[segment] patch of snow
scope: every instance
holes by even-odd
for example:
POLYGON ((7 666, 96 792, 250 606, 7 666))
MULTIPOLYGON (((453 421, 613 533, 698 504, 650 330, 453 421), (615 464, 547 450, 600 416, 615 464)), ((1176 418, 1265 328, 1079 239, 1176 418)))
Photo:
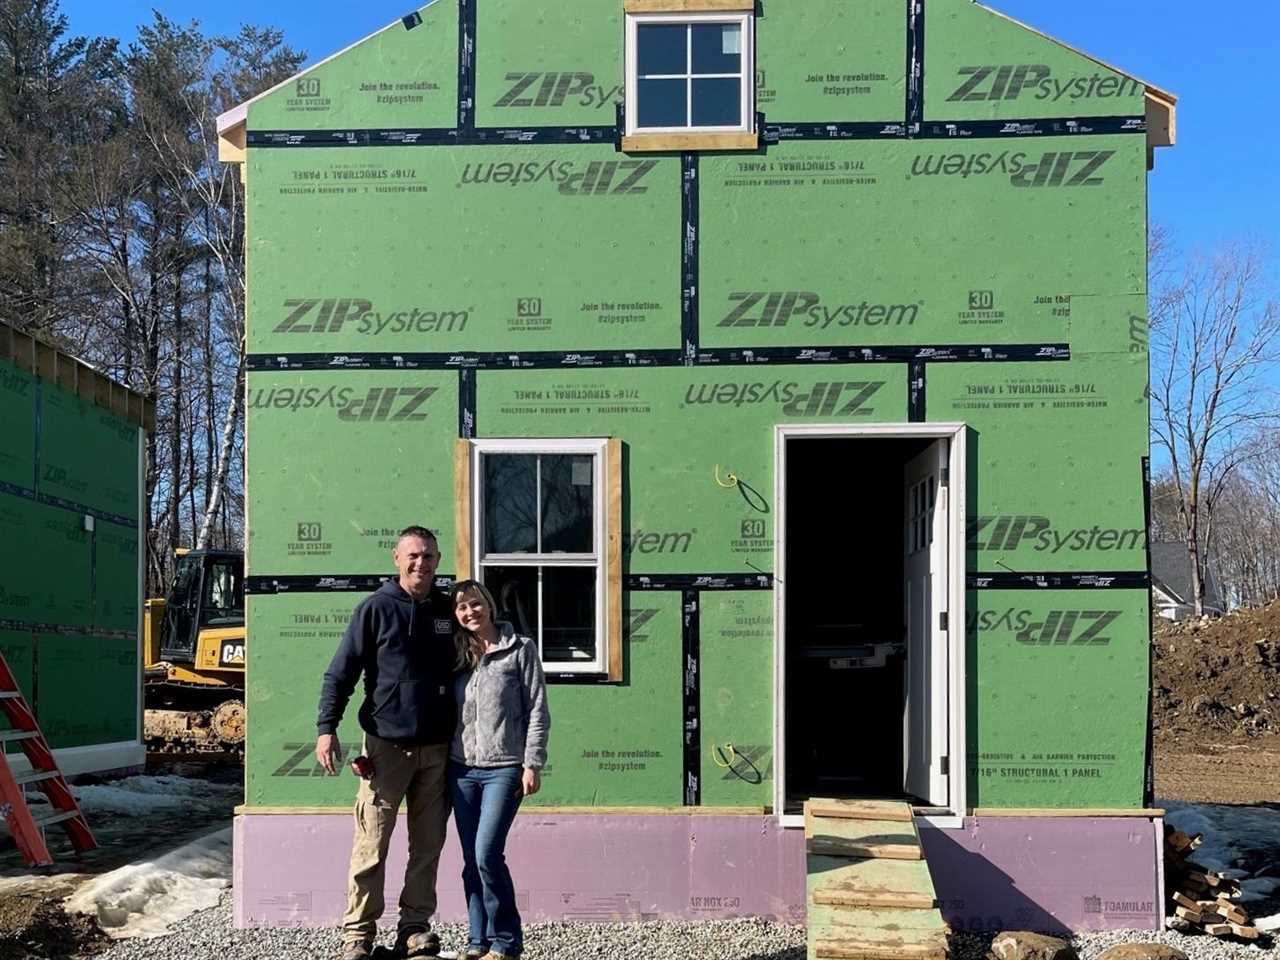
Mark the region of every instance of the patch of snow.
POLYGON ((177 776, 166 775, 162 776, 136 776, 100 785, 73 786, 73 792, 86 815, 138 815, 190 807, 194 804, 203 807, 224 803, 240 794, 240 787, 177 776))
POLYGON ((1280 877, 1251 877, 1250 873, 1269 863, 1280 861, 1280 809, 1264 806, 1237 806, 1218 804, 1192 804, 1172 801, 1166 804, 1166 822, 1191 836, 1202 835, 1202 842, 1190 855, 1193 860, 1209 869, 1241 879, 1242 902, 1268 901, 1280 891, 1280 877))
POLYGON ((129 865, 103 875, 84 885, 64 902, 66 911, 95 915, 103 929, 113 938, 150 938, 164 935, 169 927, 194 913, 217 905, 223 891, 231 885, 232 858, 231 829, 225 828, 189 843, 153 861, 129 865))
POLYGON ((1253 921, 1254 926, 1261 931, 1267 932, 1280 931, 1280 913, 1267 917, 1258 918, 1253 921))

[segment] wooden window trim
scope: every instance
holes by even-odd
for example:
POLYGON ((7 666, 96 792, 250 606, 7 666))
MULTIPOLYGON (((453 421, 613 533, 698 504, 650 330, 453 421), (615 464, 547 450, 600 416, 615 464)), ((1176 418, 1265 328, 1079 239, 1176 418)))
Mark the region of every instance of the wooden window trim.
POLYGON ((755 0, 624 0, 624 12, 629 14, 634 13, 708 13, 731 12, 755 12, 755 0))
POLYGON ((756 150, 759 146, 759 136, 758 132, 708 133, 663 133, 626 135, 622 139, 622 151, 627 153, 644 152, 679 152, 697 150, 715 151, 744 150, 756 150))

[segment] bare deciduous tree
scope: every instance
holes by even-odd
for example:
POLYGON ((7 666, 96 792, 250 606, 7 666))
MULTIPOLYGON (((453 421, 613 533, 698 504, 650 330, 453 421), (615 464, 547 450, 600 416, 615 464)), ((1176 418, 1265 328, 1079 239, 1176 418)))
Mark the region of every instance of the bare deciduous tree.
POLYGON ((1219 508, 1239 467, 1256 454, 1263 432, 1280 421, 1280 407, 1268 378, 1280 353, 1280 311, 1268 288, 1263 250, 1254 246, 1232 245, 1212 256, 1188 259, 1184 271, 1161 276, 1151 291, 1152 426, 1155 441, 1168 455, 1176 509, 1192 572, 1192 599, 1197 615, 1204 609, 1206 559, 1213 551, 1219 508))

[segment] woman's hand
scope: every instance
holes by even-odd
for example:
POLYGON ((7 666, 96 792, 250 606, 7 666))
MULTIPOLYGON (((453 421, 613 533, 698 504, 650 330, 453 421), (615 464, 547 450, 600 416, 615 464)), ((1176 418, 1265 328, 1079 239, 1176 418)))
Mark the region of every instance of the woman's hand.
POLYGON ((531 796, 539 791, 541 784, 541 778, 540 771, 534 768, 524 767, 522 777, 522 791, 524 796, 531 796))

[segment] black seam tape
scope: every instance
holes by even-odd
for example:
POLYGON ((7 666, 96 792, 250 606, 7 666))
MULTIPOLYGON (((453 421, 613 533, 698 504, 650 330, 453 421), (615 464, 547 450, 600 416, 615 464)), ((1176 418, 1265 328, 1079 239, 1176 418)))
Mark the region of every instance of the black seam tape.
POLYGON ((930 121, 922 124, 914 136, 921 139, 967 139, 971 138, 990 139, 1059 136, 1115 135, 1120 134, 1146 134, 1147 125, 1145 117, 1093 117, 1088 118, 961 121, 930 121))
POLYGON ((924 109, 924 0, 907 0, 907 41, 905 122, 914 135, 923 121, 924 109))
POLYGON ((699 310, 698 293, 699 271, 698 259, 699 247, 699 209, 698 154, 686 151, 682 156, 682 221, 681 226, 682 278, 681 308, 683 360, 690 365, 696 361, 699 344, 699 310))
MULTIPOLYGON (((766 145, 795 141, 857 141, 911 138, 928 139, 1010 139, 1059 136, 1146 134, 1146 117, 1091 117, 1087 118, 1000 120, 931 121, 910 129, 900 121, 768 123, 760 127, 760 141, 766 145)), ((620 144, 617 126, 585 125, 573 127, 494 127, 286 130, 260 130, 246 132, 246 145, 251 148, 293 148, 579 144, 620 144)))
POLYGON ((0 618, 0 630, 63 635, 68 636, 86 636, 112 639, 135 640, 138 634, 134 631, 113 630, 39 622, 0 618))
POLYGON ((45 505, 84 515, 90 515, 100 520, 133 529, 139 524, 137 520, 72 501, 18 486, 4 481, 0 481, 0 492, 16 496, 45 505))
POLYGON ((908 422, 924 422, 926 418, 926 362, 919 360, 914 360, 909 363, 908 382, 908 422))
POLYGON ((459 407, 459 439, 472 439, 476 437, 476 413, 477 401, 476 374, 473 369, 459 369, 458 397, 459 407))
POLYGON ((700 769, 701 747, 700 722, 700 652, 699 593, 695 588, 682 592, 682 655, 683 676, 682 711, 683 733, 683 803, 687 806, 696 806, 701 804, 701 784, 700 769))
POLYGON ((966 575, 966 589, 1018 590, 1023 589, 1086 590, 1111 589, 1147 589, 1151 583, 1148 571, 1120 571, 1116 572, 1074 573, 979 573, 966 575))
MULTIPOLYGON (((324 593, 369 592, 396 578, 393 574, 347 574, 343 575, 306 575, 250 576, 245 578, 245 593, 251 595, 269 595, 289 593, 324 593)), ((438 574, 433 582, 437 589, 447 590, 456 578, 450 574, 438 574)))
MULTIPOLYGON (((639 350, 627 351, 448 353, 263 353, 247 355, 248 371, 456 369, 468 368, 494 370, 607 368, 681 366, 687 361, 683 350, 639 350)), ((1069 361, 1071 348, 1065 343, 991 345, 887 346, 698 348, 696 358, 697 365, 748 365, 761 364, 806 365, 865 363, 958 362, 998 362, 1069 361)))
POLYGON ((475 120, 476 52, 475 48, 476 30, 476 21, 475 0, 459 0, 458 100, 457 115, 457 132, 466 133, 474 129, 475 120))
POLYGON ((660 591, 693 590, 771 590, 773 585, 772 573, 745 574, 734 574, 630 574, 625 577, 624 588, 629 591, 656 590, 660 591))
MULTIPOLYGON (((395 578, 394 574, 316 574, 312 575, 258 575, 246 577, 245 592, 254 595, 267 595, 283 593, 318 593, 370 591, 395 578)), ((625 578, 624 587, 627 591, 742 590, 771 590, 773 584, 772 575, 767 573, 755 574, 630 574, 625 578)), ((438 574, 434 580, 438 589, 448 589, 457 578, 451 574, 438 574)))

